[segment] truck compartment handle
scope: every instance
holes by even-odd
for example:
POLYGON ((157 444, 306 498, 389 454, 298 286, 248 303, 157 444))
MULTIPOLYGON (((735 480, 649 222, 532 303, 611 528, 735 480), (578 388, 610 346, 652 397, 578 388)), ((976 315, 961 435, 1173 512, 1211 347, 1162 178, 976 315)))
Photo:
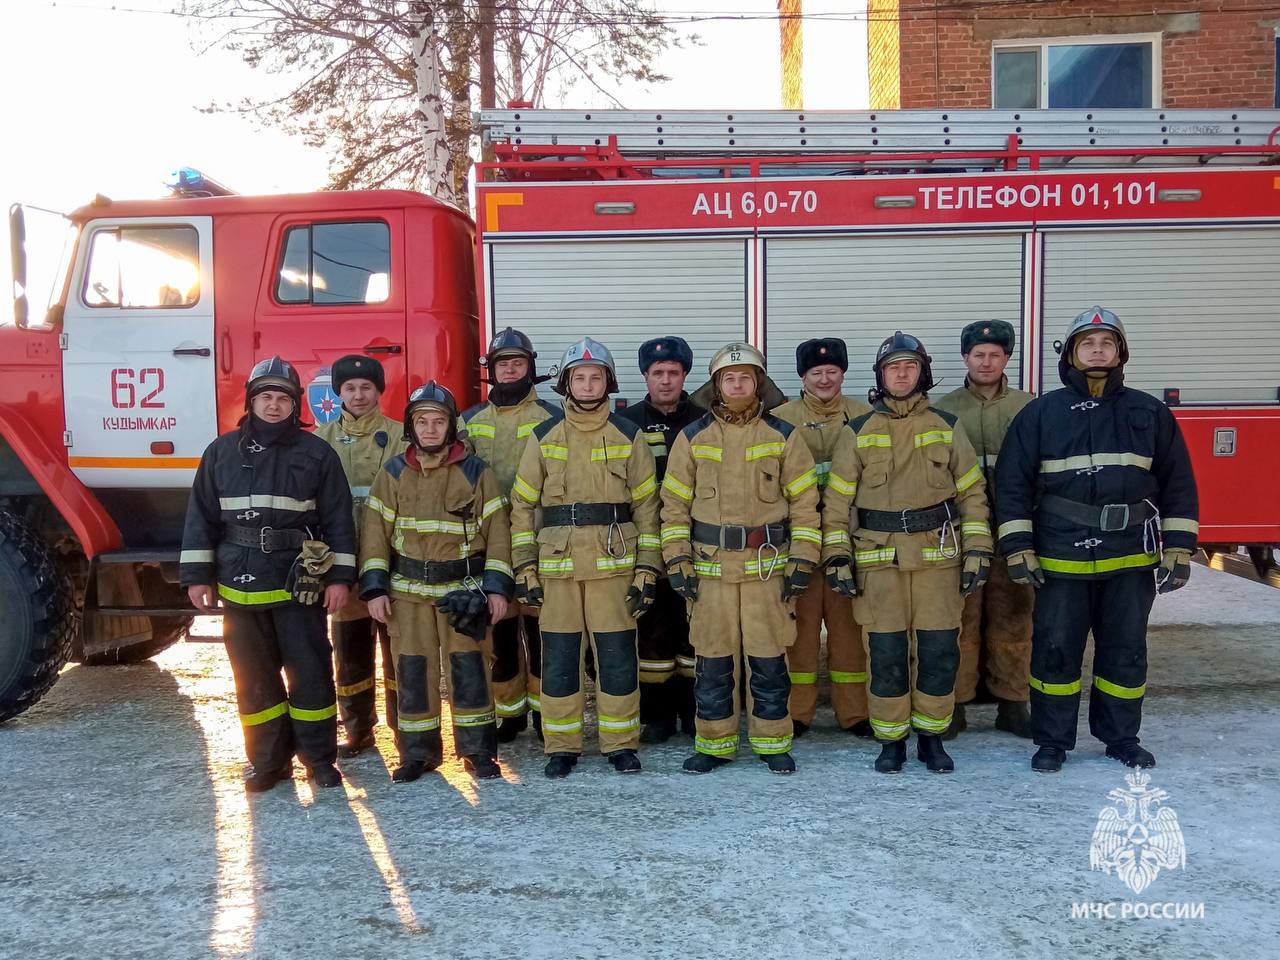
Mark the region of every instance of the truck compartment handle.
POLYGON ((363 348, 366 353, 379 353, 400 354, 403 349, 401 345, 397 344, 380 345, 368 344, 363 348))
POLYGON ((172 352, 174 356, 194 356, 207 357, 211 356, 211 349, 208 347, 193 347, 191 348, 174 348, 172 352))

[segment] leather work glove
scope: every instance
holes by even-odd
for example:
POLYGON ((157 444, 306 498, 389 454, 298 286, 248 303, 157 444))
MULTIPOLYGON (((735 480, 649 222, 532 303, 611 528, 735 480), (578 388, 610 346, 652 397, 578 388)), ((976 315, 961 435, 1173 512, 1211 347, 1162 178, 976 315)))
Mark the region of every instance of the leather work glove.
POLYGON ((1179 589, 1189 581, 1191 573, 1190 563, 1192 555, 1191 551, 1181 548, 1164 549, 1161 561, 1156 573, 1158 593, 1163 594, 1179 589))
POLYGON ((539 608, 543 605, 544 596, 543 589, 537 571, 535 563, 529 563, 516 571, 516 598, 519 602, 532 607, 539 608))
POLYGON ((652 569, 645 567, 637 567, 633 581, 626 595, 625 600, 628 612, 633 619, 637 619, 653 605, 656 594, 656 585, 657 575, 652 569))
POLYGON ((787 601, 799 596, 810 585, 814 565, 811 561, 803 560, 791 560, 787 563, 784 573, 782 588, 782 600, 787 601))
POLYGON ((447 614, 449 624, 457 632, 478 642, 483 641, 488 627, 489 615, 489 606, 487 597, 482 591, 466 589, 456 589, 447 593, 436 602, 437 609, 447 614))
POLYGON ((825 567, 825 576, 828 587, 839 595, 850 598, 856 597, 857 592, 854 568, 849 558, 839 557, 828 561, 825 567))
POLYGON ((698 578, 691 557, 678 557, 667 564, 668 578, 673 590, 682 596, 686 601, 695 602, 698 598, 698 578))
POLYGON ((965 553, 962 569, 960 589, 962 596, 967 597, 976 592, 987 580, 991 562, 991 554, 984 551, 971 550, 965 553))
POLYGON ((286 579, 286 588, 298 603, 309 606, 318 603, 324 591, 323 575, 333 566, 335 557, 332 551, 326 543, 315 540, 305 540, 298 555, 293 564, 286 579))
POLYGON ((1045 583, 1045 578, 1034 550, 1024 550, 1011 553, 1007 559, 1007 564, 1009 576, 1012 582, 1037 589, 1045 583))

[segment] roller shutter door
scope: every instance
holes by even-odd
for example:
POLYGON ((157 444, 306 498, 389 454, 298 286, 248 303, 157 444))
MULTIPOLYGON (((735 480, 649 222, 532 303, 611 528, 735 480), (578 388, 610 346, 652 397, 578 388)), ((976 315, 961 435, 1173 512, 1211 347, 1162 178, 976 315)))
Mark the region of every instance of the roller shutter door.
POLYGON ((491 247, 491 332, 511 325, 530 335, 539 353, 540 369, 547 372, 570 343, 588 334, 612 350, 618 370, 622 396, 635 403, 647 393, 637 367, 637 348, 645 339, 668 334, 683 336, 693 349, 695 364, 690 380, 690 390, 704 382, 706 366, 713 352, 728 341, 746 337, 746 240, 693 240, 529 242, 494 243, 491 247))
POLYGON ((1232 228, 1140 231, 1054 232, 1046 236, 1044 252, 1044 388, 1060 386, 1054 347, 1073 317, 1097 303, 1116 312, 1126 327, 1132 357, 1126 368, 1126 384, 1162 397, 1165 387, 1179 387, 1183 402, 1275 403, 1280 382, 1280 230, 1232 228))
MULTIPOLYGON (((766 338, 771 373, 787 395, 797 396, 801 385, 794 364, 796 345, 811 337, 841 337, 848 343, 850 364, 845 393, 862 399, 874 381, 871 370, 877 345, 898 328, 920 337, 933 358, 937 397, 963 384, 965 370, 959 352, 959 333, 966 323, 980 319, 1002 319, 1021 329, 1023 240, 1020 234, 771 238, 766 245, 766 338)), ((1020 344, 1007 369, 1012 384, 1020 384, 1020 344)))

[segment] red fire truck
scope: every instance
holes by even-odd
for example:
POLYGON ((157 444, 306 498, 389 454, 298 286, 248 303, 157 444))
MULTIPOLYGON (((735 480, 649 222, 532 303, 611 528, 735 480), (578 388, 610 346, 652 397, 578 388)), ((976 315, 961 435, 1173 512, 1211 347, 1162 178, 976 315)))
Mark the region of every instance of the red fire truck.
MULTIPOLYGON (((233 428, 244 412, 243 384, 255 359, 277 353, 296 365, 304 379, 309 418, 320 423, 338 416, 339 402, 327 379, 328 365, 353 351, 377 356, 387 369, 387 410, 402 407, 410 387, 436 376, 466 404, 478 398, 472 221, 455 209, 413 192, 381 191, 254 197, 232 195, 188 171, 172 199, 114 202, 101 197, 68 215, 74 234, 68 266, 45 316, 33 316, 20 298, 14 324, 0 326, 0 721, 29 707, 48 689, 71 653, 90 663, 131 662, 150 656, 177 639, 194 614, 176 585, 178 555, 188 492, 202 451, 217 434, 233 428)), ((16 283, 25 285, 23 212, 11 210, 16 283)))

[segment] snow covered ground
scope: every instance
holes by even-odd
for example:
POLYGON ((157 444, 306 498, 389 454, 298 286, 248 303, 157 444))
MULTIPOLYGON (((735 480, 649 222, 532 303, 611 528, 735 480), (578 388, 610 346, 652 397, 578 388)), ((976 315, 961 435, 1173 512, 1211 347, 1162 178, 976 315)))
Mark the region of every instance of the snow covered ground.
POLYGON ((1150 784, 1166 790, 1186 840, 1186 869, 1164 870, 1139 897, 1114 876, 1090 870, 1090 842, 1100 812, 1126 774, 1081 727, 1081 744, 1059 777, 1032 774, 1027 743, 993 731, 994 706, 971 709, 971 729, 950 747, 959 769, 950 778, 927 774, 914 759, 901 777, 875 775, 875 746, 835 730, 828 710, 796 748, 798 775, 779 779, 746 754, 726 770, 698 779, 678 772, 690 740, 643 751, 644 775, 620 778, 600 758, 587 756, 569 781, 546 782, 538 743, 525 735, 503 754, 506 781, 473 784, 456 763, 412 786, 390 785, 391 750, 346 763, 347 789, 314 794, 304 780, 251 800, 240 789, 241 741, 226 658, 217 643, 181 643, 150 664, 121 668, 69 668, 44 703, 0 728, 0 955, 29 958, 218 957, 655 958, 1277 957, 1280 953, 1280 827, 1272 818, 1280 804, 1275 745, 1280 739, 1280 592, 1195 566, 1191 587, 1156 601, 1144 741, 1159 759, 1150 784), (1200 918, 1119 918, 1125 904, 1204 905, 1200 918), (1118 918, 1072 916, 1073 904, 1111 904, 1118 918))

